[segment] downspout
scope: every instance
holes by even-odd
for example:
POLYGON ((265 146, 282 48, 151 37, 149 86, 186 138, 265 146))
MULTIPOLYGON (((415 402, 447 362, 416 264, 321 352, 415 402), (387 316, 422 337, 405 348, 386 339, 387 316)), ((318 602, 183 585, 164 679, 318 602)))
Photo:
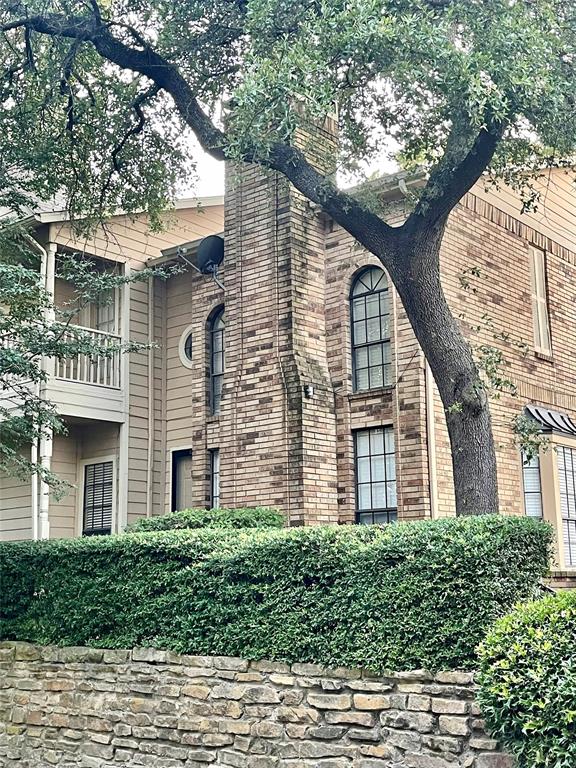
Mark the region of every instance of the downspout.
POLYGON ((147 455, 147 482, 146 515, 148 517, 152 516, 153 493, 153 481, 152 483, 155 420, 154 415, 154 396, 155 392, 154 383, 154 350, 152 346, 154 339, 154 286, 153 277, 148 277, 148 320, 147 341, 149 346, 148 351, 148 428, 147 455))
MULTIPOLYGON (((38 539, 48 539, 50 526, 49 521, 50 489, 46 481, 40 478, 39 522, 38 539)), ((54 297, 55 277, 56 243, 49 243, 46 255, 45 280, 45 289, 53 301, 54 297)), ((51 429, 40 441, 40 465, 45 472, 50 472, 53 452, 53 433, 51 429)), ((52 377, 54 372, 52 360, 44 358, 42 363, 48 377, 52 377)), ((46 310, 45 319, 49 322, 55 321, 55 313, 53 307, 46 310)), ((46 384, 40 386, 40 396, 45 396, 46 384)))
MULTIPOLYGON (((37 472, 33 472, 31 476, 31 495, 32 539, 35 541, 40 538, 39 511, 39 480, 37 472)), ((27 243, 39 253, 41 258, 40 271, 41 284, 45 288, 47 284, 48 264, 49 259, 47 250, 27 232, 23 236, 27 243)), ((31 446, 30 459, 33 466, 37 465, 39 457, 39 440, 33 439, 31 446)), ((40 398, 40 381, 34 383, 34 395, 40 398)), ((40 362, 41 371, 46 369, 44 357, 40 362)))
POLYGON ((430 367, 427 361, 425 363, 425 399, 426 421, 427 446, 428 462, 429 486, 430 510, 432 520, 438 517, 438 500, 436 456, 435 434, 433 381, 430 367))

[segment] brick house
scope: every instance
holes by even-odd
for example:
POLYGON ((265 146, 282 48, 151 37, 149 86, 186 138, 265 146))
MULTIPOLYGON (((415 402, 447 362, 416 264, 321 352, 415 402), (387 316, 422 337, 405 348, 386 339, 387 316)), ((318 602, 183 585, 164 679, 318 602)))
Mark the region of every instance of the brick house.
MULTIPOLYGON (((58 252, 83 251, 110 267, 133 270, 177 261, 186 270, 166 281, 154 279, 125 288, 112 306, 87 308, 79 322, 99 334, 157 343, 150 351, 116 358, 106 365, 78 359, 51 369, 45 395, 56 402, 69 431, 37 447, 41 459, 74 486, 64 499, 56 502, 39 484, 0 477, 0 538, 11 539, 70 536, 120 530, 134 519, 188 506, 280 506, 291 524, 377 522, 446 516, 453 513, 450 449, 442 409, 432 378, 395 291, 376 260, 277 176, 247 165, 228 174, 225 198, 179 202, 160 234, 150 232, 144 217, 116 216, 88 242, 77 241, 63 212, 36 213, 29 222, 45 254, 44 279, 59 303, 71 298, 72 287, 53 277, 58 252), (224 258, 217 281, 192 269, 201 240, 215 233, 224 236, 224 258)), ((557 529, 557 568, 564 581, 576 571, 576 189, 570 176, 558 169, 543 182, 540 210, 521 214, 519 201, 510 190, 488 191, 479 183, 452 213, 442 248, 444 285, 450 303, 474 345, 496 346, 504 351, 507 377, 517 386, 517 396, 505 394, 492 402, 502 512, 545 517, 557 529), (549 438, 550 447, 526 466, 513 439, 511 420, 525 409, 549 438)), ((419 180, 400 174, 383 179, 377 188, 392 224, 407 215, 409 187, 419 180)))

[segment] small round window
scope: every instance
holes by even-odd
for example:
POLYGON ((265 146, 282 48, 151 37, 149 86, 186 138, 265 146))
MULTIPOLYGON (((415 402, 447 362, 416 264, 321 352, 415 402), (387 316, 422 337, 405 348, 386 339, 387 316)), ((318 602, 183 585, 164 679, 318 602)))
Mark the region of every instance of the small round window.
POLYGON ((189 368, 192 368, 193 354, 193 336, 192 327, 188 326, 181 335, 179 343, 179 356, 183 365, 189 368))

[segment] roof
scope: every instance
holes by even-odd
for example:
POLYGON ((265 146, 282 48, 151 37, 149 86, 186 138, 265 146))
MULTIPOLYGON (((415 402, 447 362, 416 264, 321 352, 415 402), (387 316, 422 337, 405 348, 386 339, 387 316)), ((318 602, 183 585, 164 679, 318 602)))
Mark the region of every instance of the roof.
POLYGON ((576 436, 576 422, 566 414, 540 406, 534 405, 526 405, 526 414, 540 424, 543 432, 554 432, 576 436))
MULTIPOLYGON (((69 214, 66 208, 64 196, 60 195, 55 197, 50 201, 43 201, 39 200, 23 211, 19 219, 20 223, 40 224, 62 222, 69 220, 69 214)), ((190 208, 204 208, 224 205, 224 195, 217 196, 193 197, 182 198, 174 202, 174 209, 179 210, 190 208)), ((0 218, 9 216, 12 212, 4 208, 0 213, 0 218)), ((122 215, 123 211, 118 210, 114 215, 122 215)))

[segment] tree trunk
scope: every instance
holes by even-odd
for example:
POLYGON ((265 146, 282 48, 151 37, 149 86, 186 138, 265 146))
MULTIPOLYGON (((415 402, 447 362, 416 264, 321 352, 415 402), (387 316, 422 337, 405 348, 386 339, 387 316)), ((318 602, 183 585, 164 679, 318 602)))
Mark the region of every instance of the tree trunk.
POLYGON ((472 351, 449 307, 440 281, 439 252, 444 228, 443 224, 437 230, 416 234, 408 232, 391 260, 386 259, 391 277, 397 289, 410 322, 429 364, 444 406, 451 447, 457 515, 478 515, 498 512, 497 469, 488 398, 473 357, 472 351))

